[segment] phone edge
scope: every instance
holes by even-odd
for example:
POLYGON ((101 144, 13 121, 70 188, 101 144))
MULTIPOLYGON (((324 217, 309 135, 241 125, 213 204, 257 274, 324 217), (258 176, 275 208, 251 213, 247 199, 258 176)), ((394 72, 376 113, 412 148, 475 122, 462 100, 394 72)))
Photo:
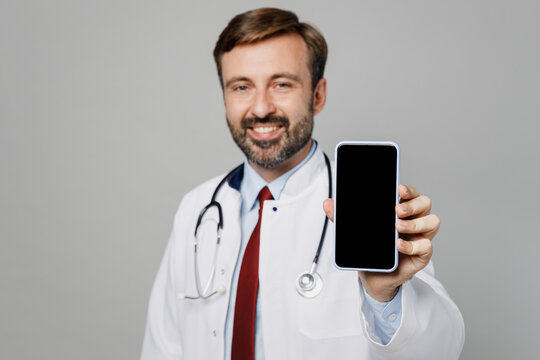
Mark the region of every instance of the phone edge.
MULTIPOLYGON (((338 157, 337 155, 339 147, 343 145, 352 145, 356 144, 365 145, 390 145, 396 148, 397 153, 396 172, 396 197, 395 204, 399 204, 399 194, 398 189, 400 182, 400 160, 401 152, 398 144, 392 141, 340 141, 336 146, 334 151, 335 167, 334 165, 333 176, 335 185, 334 206, 334 220, 333 224, 334 244, 334 253, 333 262, 335 267, 340 270, 347 271, 364 271, 384 273, 390 273, 396 270, 399 264, 399 259, 397 247, 397 243, 399 236, 397 229, 395 229, 395 243, 394 247, 395 251, 394 258, 394 266, 389 269, 352 268, 346 267, 340 267, 336 262, 336 254, 335 252, 337 239, 336 236, 337 208, 337 175, 338 157)), ((395 213, 395 220, 399 219, 395 213)))

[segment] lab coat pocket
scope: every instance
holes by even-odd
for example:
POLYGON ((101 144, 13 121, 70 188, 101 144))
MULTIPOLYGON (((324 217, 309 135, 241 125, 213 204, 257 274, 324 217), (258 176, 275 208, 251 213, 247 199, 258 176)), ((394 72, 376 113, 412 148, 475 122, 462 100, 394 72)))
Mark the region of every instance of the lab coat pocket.
POLYGON ((301 333, 309 338, 316 339, 333 338, 351 336, 356 336, 362 334, 360 314, 360 306, 357 298, 342 298, 326 299, 322 298, 305 299, 305 298, 300 299, 299 308, 299 329, 301 333))

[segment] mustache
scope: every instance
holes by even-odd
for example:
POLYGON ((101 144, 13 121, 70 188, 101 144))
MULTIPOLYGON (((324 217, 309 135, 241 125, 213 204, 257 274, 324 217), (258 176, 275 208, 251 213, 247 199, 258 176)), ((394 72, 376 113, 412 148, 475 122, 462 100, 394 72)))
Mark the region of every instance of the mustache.
POLYGON ((275 124, 283 126, 287 129, 289 125, 289 121, 287 117, 283 116, 267 116, 263 118, 257 117, 247 117, 243 119, 241 123, 243 130, 247 130, 250 127, 261 124, 275 124))

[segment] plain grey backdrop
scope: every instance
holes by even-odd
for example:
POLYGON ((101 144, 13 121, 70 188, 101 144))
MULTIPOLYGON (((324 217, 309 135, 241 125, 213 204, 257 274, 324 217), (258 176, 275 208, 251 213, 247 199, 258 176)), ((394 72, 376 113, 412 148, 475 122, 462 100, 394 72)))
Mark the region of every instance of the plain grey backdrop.
POLYGON ((183 2, 179 1, 0 1, 0 359, 134 359, 139 356, 150 290, 169 234, 174 213, 183 194, 207 178, 225 172, 243 160, 226 127, 222 98, 211 53, 218 34, 233 15, 265 4, 295 10, 302 21, 313 23, 325 34, 330 50, 327 67, 328 95, 326 108, 315 120, 315 137, 329 155, 340 140, 395 140, 402 148, 402 182, 413 185, 433 198, 433 210, 443 220, 440 232, 434 241, 436 273, 462 311, 466 325, 466 342, 461 359, 535 359, 540 328, 538 310, 539 286, 539 152, 536 142, 540 128, 540 3, 536 1, 274 1, 183 2))

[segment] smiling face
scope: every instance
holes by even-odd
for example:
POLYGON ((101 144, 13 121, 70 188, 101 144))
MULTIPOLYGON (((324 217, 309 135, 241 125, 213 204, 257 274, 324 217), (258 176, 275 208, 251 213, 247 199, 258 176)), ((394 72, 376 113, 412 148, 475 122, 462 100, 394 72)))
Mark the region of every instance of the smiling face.
POLYGON ((308 63, 309 57, 307 47, 300 35, 286 34, 250 44, 238 45, 222 56, 222 69, 224 89, 224 99, 228 125, 235 141, 253 165, 265 168, 283 167, 285 170, 293 167, 305 157, 310 149, 313 124, 313 115, 319 112, 324 105, 326 90, 326 80, 321 79, 313 92, 308 63))

